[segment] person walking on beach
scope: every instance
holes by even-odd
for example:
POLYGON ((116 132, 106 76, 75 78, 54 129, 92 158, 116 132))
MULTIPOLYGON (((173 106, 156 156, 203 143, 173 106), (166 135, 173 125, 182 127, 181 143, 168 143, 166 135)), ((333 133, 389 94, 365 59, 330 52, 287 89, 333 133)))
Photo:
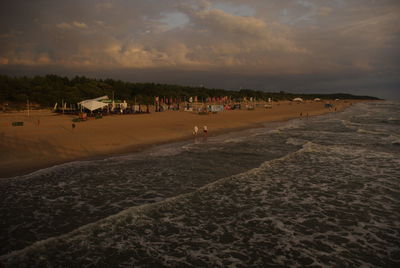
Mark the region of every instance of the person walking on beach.
POLYGON ((207 137, 208 131, 208 129, 206 125, 204 125, 203 132, 204 132, 204 136, 207 137))
POLYGON ((195 126, 194 127, 193 135, 196 136, 197 136, 198 132, 198 128, 199 127, 195 126))

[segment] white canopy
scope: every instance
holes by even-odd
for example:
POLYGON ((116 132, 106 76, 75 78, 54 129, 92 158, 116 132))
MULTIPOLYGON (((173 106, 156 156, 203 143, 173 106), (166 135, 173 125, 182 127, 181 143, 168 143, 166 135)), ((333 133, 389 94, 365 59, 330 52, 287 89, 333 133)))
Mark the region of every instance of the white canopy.
POLYGON ((93 111, 97 109, 102 108, 108 105, 107 103, 103 103, 95 100, 87 100, 79 103, 81 105, 87 109, 91 111, 93 111))
POLYGON ((319 98, 315 98, 314 101, 321 101, 321 99, 319 98))
POLYGON ((108 105, 107 103, 103 103, 99 101, 103 100, 107 100, 109 99, 107 95, 93 99, 85 100, 78 103, 78 105, 80 105, 87 109, 91 111, 93 111, 97 109, 102 108, 108 105))
POLYGON ((110 98, 106 95, 104 96, 93 99, 91 100, 96 101, 107 100, 110 98))
POLYGON ((294 98, 293 101, 302 102, 303 102, 303 99, 301 98, 294 98))

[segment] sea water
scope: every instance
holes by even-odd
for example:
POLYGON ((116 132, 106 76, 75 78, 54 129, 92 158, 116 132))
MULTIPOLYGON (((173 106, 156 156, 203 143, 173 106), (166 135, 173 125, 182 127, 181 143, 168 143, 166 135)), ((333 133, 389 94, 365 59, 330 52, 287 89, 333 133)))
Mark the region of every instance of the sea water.
POLYGON ((0 221, 1 261, 11 267, 78 267, 93 266, 116 267, 158 267, 163 266, 200 267, 274 267, 278 266, 325 267, 399 267, 400 260, 400 102, 376 102, 355 105, 344 111, 311 118, 303 118, 281 123, 267 123, 265 127, 205 138, 201 137, 189 141, 154 147, 144 152, 92 161, 73 162, 37 171, 28 175, 0 180, 0 221))

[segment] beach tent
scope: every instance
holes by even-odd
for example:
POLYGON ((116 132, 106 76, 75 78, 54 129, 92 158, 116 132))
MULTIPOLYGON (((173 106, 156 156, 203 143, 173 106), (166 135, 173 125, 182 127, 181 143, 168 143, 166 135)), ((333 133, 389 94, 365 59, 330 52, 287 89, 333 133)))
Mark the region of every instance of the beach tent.
POLYGON ((133 105, 132 107, 134 112, 139 112, 139 105, 133 105))
POLYGON ((321 101, 321 99, 319 98, 315 98, 314 101, 321 101))
POLYGON ((298 102, 303 102, 303 99, 301 98, 294 98, 293 101, 298 102))
POLYGON ((124 100, 123 103, 120 104, 120 106, 122 109, 126 109, 128 106, 127 102, 124 100))
POLYGON ((78 105, 80 105, 85 108, 91 111, 93 111, 97 109, 102 108, 108 105, 107 103, 100 102, 102 101, 109 100, 109 97, 106 95, 93 99, 85 100, 78 103, 78 105))
POLYGON ((92 111, 108 106, 108 104, 107 103, 103 103, 95 100, 86 100, 81 102, 77 104, 79 104, 85 108, 91 111, 92 111))

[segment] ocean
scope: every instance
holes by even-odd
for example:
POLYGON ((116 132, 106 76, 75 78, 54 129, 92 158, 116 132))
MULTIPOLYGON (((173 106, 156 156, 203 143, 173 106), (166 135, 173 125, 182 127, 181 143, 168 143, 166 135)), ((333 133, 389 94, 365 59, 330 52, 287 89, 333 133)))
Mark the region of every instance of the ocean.
POLYGON ((72 162, 40 170, 26 175, 0 180, 0 260, 8 267, 400 267, 400 102, 373 102, 354 105, 344 111, 320 116, 267 124, 263 127, 211 137, 153 147, 142 152, 98 160, 72 162))

